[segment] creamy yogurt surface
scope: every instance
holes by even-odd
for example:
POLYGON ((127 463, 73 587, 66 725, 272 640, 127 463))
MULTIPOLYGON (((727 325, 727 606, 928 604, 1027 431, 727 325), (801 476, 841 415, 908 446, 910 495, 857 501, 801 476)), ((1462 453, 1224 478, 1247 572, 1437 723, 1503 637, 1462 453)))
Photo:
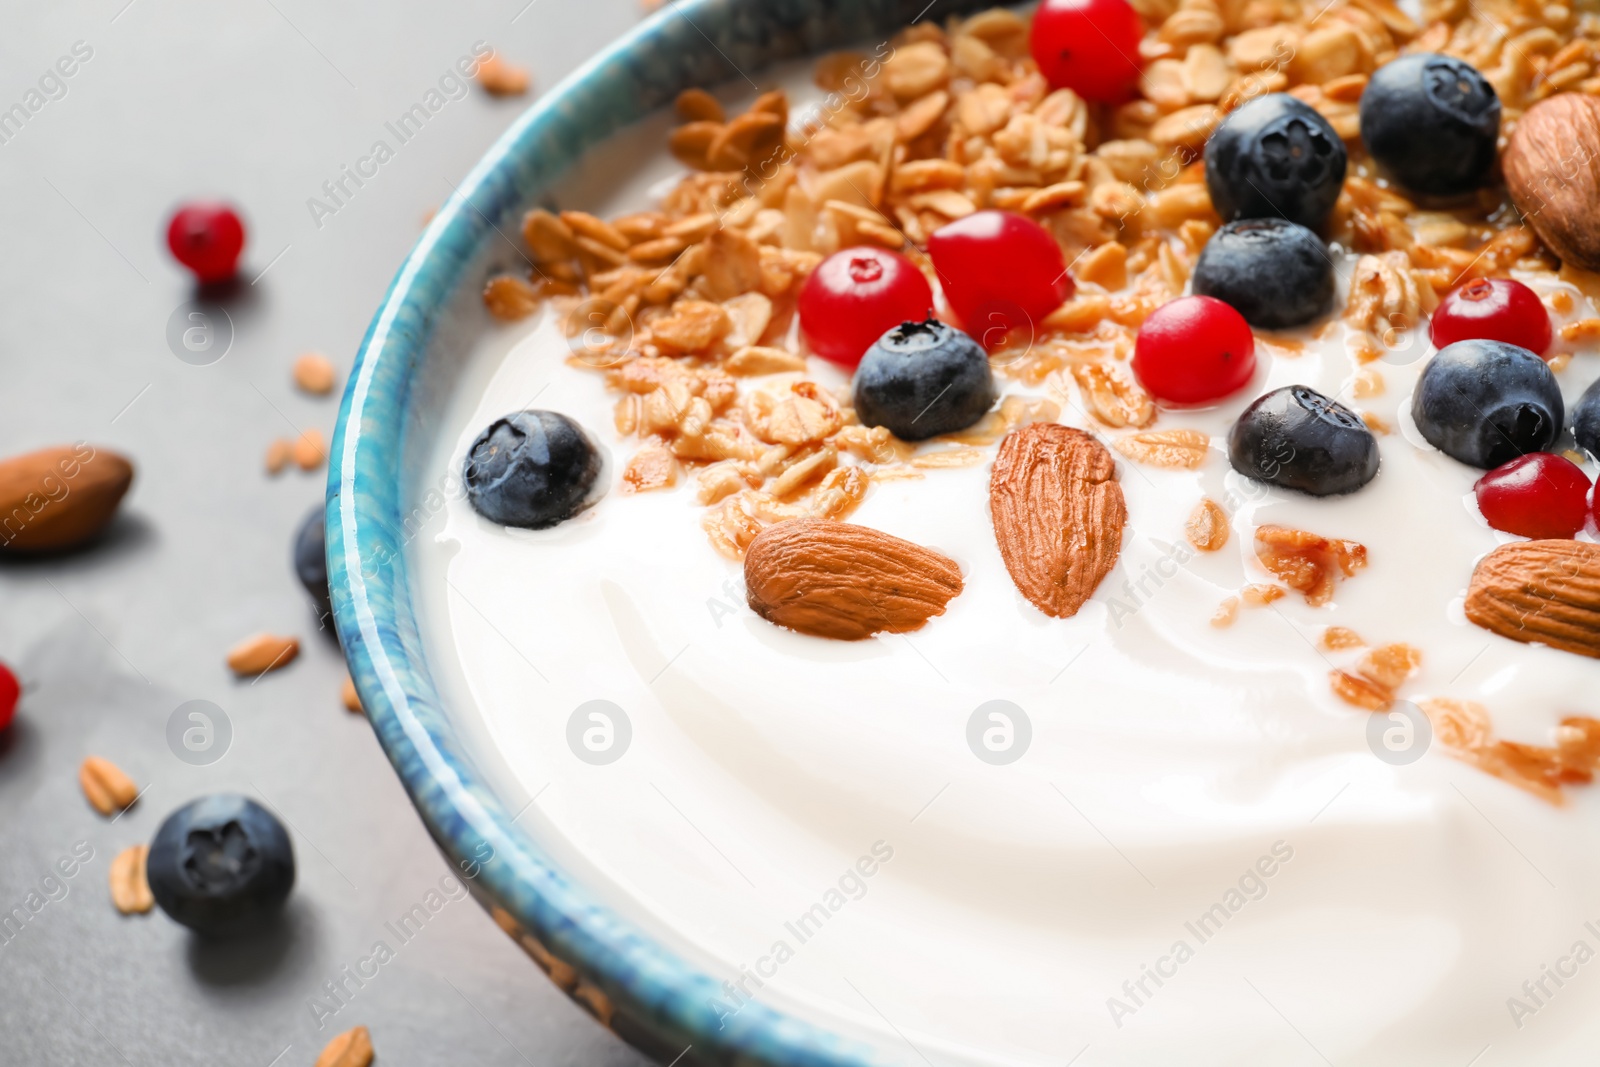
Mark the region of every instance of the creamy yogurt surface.
MULTIPOLYGON (((1357 370, 1340 327, 1298 352, 1262 347, 1252 385, 1213 410, 1162 412, 1159 428, 1196 428, 1211 436, 1211 455, 1198 471, 1155 469, 1115 456, 1130 515, 1120 562, 1076 618, 1051 620, 1021 598, 1001 561, 987 509, 991 445, 979 465, 875 484, 851 520, 944 552, 961 565, 966 589, 920 632, 841 644, 778 629, 745 607, 741 567, 711 549, 691 476, 674 489, 630 496, 616 480, 635 443, 618 437, 602 375, 570 365, 562 318, 550 310, 514 326, 485 325, 415 493, 456 485, 469 444, 495 418, 531 406, 570 415, 609 453, 606 493, 593 508, 550 532, 507 530, 480 518, 457 491, 410 545, 431 665, 453 714, 474 737, 518 821, 619 912, 727 984, 714 1009, 733 1017, 751 1000, 872 1041, 886 1062, 1007 1065, 1589 1064, 1600 1035, 1600 865, 1593 846, 1600 796, 1580 786, 1557 808, 1452 758, 1423 732, 1398 759, 1370 726, 1403 727, 1338 700, 1327 676, 1360 656, 1318 647, 1327 626, 1348 626, 1374 645, 1406 641, 1425 657, 1401 698, 1451 697, 1485 704, 1499 737, 1544 745, 1563 716, 1600 713, 1595 661, 1499 638, 1465 622, 1461 604, 1475 561, 1508 538, 1486 527, 1471 497, 1477 473, 1427 446, 1408 419, 1412 388, 1432 349, 1416 336, 1376 363, 1382 394, 1352 399, 1357 370), (1385 421, 1380 476, 1351 497, 1316 499, 1249 482, 1228 467, 1226 431, 1251 399, 1288 384, 1307 385, 1385 421), (1253 529, 1270 522, 1366 544, 1370 562, 1318 609, 1294 595, 1212 628, 1218 604, 1248 583, 1273 581, 1253 555, 1253 529), (1184 539, 1184 520, 1203 496, 1225 505, 1232 533, 1221 552, 1197 553, 1184 539)), ((615 151, 655 159, 606 196, 562 203, 606 216, 647 207, 652 182, 675 171, 653 126, 622 136, 615 151)), ((1579 352, 1559 376, 1569 405, 1600 372, 1598 357, 1579 352)), ((1066 391, 1059 420, 1106 436, 1066 391)), ((833 386, 847 379, 814 358, 808 376, 833 386)), ((1571 320, 1597 313, 1575 288, 1571 320)))

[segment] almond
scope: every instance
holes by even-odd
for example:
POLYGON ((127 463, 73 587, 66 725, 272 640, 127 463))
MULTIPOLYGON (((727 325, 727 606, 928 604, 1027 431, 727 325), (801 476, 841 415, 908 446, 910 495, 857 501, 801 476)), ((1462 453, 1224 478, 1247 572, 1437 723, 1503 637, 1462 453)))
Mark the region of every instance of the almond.
POLYGON ((1588 271, 1600 270, 1600 99, 1584 94, 1560 93, 1536 104, 1520 117, 1501 158, 1508 190, 1522 215, 1544 242, 1561 260, 1588 271))
POLYGON ((263 633, 247 639, 230 650, 227 656, 227 664, 232 671, 241 676, 259 675, 286 665, 298 655, 299 641, 292 637, 282 637, 263 633))
POLYGON ((149 912, 154 905, 153 896, 147 881, 147 867, 148 845, 135 845, 124 850, 113 859, 109 871, 109 885, 113 903, 120 914, 143 914, 149 912))
POLYGON ((315 1062, 314 1067, 369 1067, 375 1056, 368 1029, 364 1026, 358 1026, 334 1037, 324 1048, 315 1062))
POLYGON ((991 474, 990 511, 1000 552, 1008 570, 1022 595, 1047 615, 1064 618, 1074 616, 1117 562, 1128 513, 1111 454, 1088 433, 1054 423, 1035 423, 1010 433, 1002 442, 991 474))
POLYGON ((348 711, 359 714, 363 712, 362 706, 358 692, 351 676, 346 674, 341 689, 341 702, 348 711))
POLYGON ((108 760, 95 756, 89 756, 82 762, 79 772, 79 783, 86 797, 94 808, 103 815, 111 815, 126 809, 134 803, 139 793, 137 786, 122 770, 108 760))
POLYGON ((296 385, 300 390, 315 395, 326 395, 332 392, 336 383, 336 370, 328 358, 317 352, 307 352, 298 357, 293 367, 293 378, 296 385))
POLYGON ((879 632, 904 633, 920 629, 929 618, 943 614, 947 603, 963 590, 960 568, 945 555, 868 527, 821 519, 794 519, 765 528, 750 544, 744 561, 748 604, 763 619, 802 633, 839 640, 860 640, 879 632))
POLYGON ((1590 657, 1600 658, 1600 545, 1568 540, 1543 540, 1502 545, 1480 561, 1472 577, 1464 608, 1469 622, 1514 641, 1540 644, 1590 657))
POLYGON ((112 451, 81 443, 45 449, 0 461, 0 550, 19 552, 47 552, 71 548, 91 540, 110 523, 135 474, 130 461, 112 451))

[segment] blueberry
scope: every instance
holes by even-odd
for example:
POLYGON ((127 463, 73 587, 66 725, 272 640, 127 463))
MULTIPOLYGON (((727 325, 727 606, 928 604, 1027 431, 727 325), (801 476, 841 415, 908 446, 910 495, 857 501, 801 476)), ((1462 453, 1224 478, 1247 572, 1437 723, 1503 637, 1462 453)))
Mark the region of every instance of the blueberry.
POLYGON ((1412 413, 1415 425, 1428 442, 1459 461, 1483 469, 1493 469, 1521 455, 1550 449, 1563 426, 1564 404, 1555 376, 1540 357, 1523 348, 1495 340, 1468 340, 1452 343, 1436 354, 1422 372, 1413 398, 1412 413))
POLYGON ((1341 191, 1347 167, 1346 147, 1326 119, 1306 104, 1284 92, 1258 96, 1231 113, 1213 134, 1205 148, 1206 184, 1214 207, 1224 221, 1246 218, 1282 217, 1313 230, 1320 229, 1341 191))
POLYGON ((1350 493, 1363 487, 1377 475, 1380 462, 1377 441, 1360 417, 1343 405, 1306 386, 1288 386, 1261 396, 1244 411, 1229 433, 1229 455, 1232 468, 1249 478, 1319 497, 1350 493))
POLYGON ((262 925, 279 911, 295 882, 295 863, 288 833, 273 815, 245 796, 220 794, 199 798, 171 813, 158 829, 147 858, 147 877, 155 902, 174 920, 209 937, 242 934, 262 925))
POLYGON ((320 505, 307 514, 295 536, 292 555, 296 575, 311 597, 321 619, 325 621, 331 619, 332 610, 326 560, 325 535, 325 508, 320 505))
POLYGON ((474 442, 465 461, 464 475, 468 498, 476 510, 489 520, 508 526, 542 529, 562 523, 588 506, 603 464, 597 449, 579 425, 559 413, 532 410, 513 413, 494 422, 474 442))
POLYGON ((1278 330, 1303 325, 1328 312, 1334 298, 1334 274, 1332 261, 1321 239, 1306 227, 1277 217, 1229 222, 1210 238, 1197 261, 1193 276, 1193 293, 1218 298, 1238 310, 1252 327, 1278 330))
POLYGON ((923 323, 905 322, 884 334, 865 354, 854 376, 854 406, 863 425, 885 427, 902 440, 916 441, 964 429, 976 423, 992 407, 996 395, 991 369, 984 349, 972 337, 931 317, 923 323))
POLYGON ((1457 58, 1431 53, 1414 53, 1392 61, 1374 72, 1360 102, 1360 131, 1368 151, 1386 171, 1414 193, 1452 197, 1483 185, 1495 160, 1502 106, 1493 87, 1473 66, 1457 58))
POLYGON ((1573 410, 1571 423, 1574 436, 1579 447, 1592 456, 1600 457, 1600 380, 1597 380, 1582 394, 1573 410))

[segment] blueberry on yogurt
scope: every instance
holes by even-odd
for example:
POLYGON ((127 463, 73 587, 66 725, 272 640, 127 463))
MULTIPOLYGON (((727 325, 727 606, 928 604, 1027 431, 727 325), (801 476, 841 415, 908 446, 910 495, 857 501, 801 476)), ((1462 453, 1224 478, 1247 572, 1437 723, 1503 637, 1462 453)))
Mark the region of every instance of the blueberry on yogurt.
POLYGON ((534 529, 550 528, 571 518, 593 502, 594 492, 602 467, 600 453, 581 427, 567 416, 549 411, 528 410, 510 414, 492 423, 474 442, 463 465, 467 498, 482 516, 502 525, 534 529))
POLYGON ((1412 416, 1419 431, 1430 444, 1467 465, 1489 470, 1527 453, 1548 451, 1563 427, 1564 403, 1556 378, 1542 358, 1521 347, 1491 340, 1464 340, 1449 345, 1436 354, 1423 371, 1413 397, 1412 416))
POLYGON ((1231 465, 1237 472, 1255 480, 1320 497, 1350 493, 1365 486, 1379 471, 1380 459, 1377 441, 1358 414, 1307 386, 1287 386, 1264 395, 1248 407, 1231 429, 1228 442, 1231 465))
POLYGON ((1283 329, 1305 325, 1327 312, 1333 303, 1335 285, 1333 263, 1321 239, 1308 228, 1281 218, 1242 219, 1226 224, 1208 240, 1195 266, 1192 291, 1229 303, 1251 326, 1262 329, 1283 329))
POLYGON ((933 318, 921 323, 906 322, 886 332, 864 355, 854 376, 854 403, 859 420, 866 426, 884 426, 903 441, 917 441, 969 427, 981 419, 993 404, 996 396, 991 369, 984 348, 969 335, 933 318))

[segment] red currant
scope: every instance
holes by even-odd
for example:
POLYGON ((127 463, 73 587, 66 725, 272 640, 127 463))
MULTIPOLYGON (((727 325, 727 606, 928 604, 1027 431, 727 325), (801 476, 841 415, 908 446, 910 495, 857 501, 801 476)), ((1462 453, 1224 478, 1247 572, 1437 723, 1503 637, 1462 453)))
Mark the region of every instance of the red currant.
POLYGON ((245 229, 237 213, 228 205, 215 202, 195 202, 181 206, 171 219, 167 232, 168 246, 176 259, 195 274, 200 283, 211 283, 227 280, 234 275, 238 259, 245 243, 245 229))
POLYGON ((0 663, 0 731, 4 731, 12 723, 20 694, 20 685, 15 675, 4 663, 0 663))
POLYGON ((927 279, 909 258, 893 252, 868 246, 843 250, 825 259, 805 281, 797 301, 800 326, 813 353, 853 370, 866 352, 884 333, 906 321, 921 322, 933 308, 933 295, 927 279))
POLYGON ((1144 30, 1141 19, 1127 0, 1044 0, 1034 15, 1030 39, 1031 52, 1045 78, 1053 88, 1068 88, 1087 100, 1118 103, 1130 97, 1141 75, 1140 44, 1144 30))
POLYGON ((1031 327, 1062 304, 1075 290, 1060 247, 1048 230, 1022 215, 987 209, 967 216, 935 231, 928 240, 928 250, 944 290, 945 297, 968 332, 992 349, 998 346, 1010 331, 1031 327))
POLYGON ((1156 399, 1179 405, 1200 404, 1218 400, 1246 386, 1255 372, 1255 342, 1245 318, 1230 305, 1209 296, 1194 295, 1176 299, 1155 310, 1145 321, 1138 334, 1131 368, 1142 384, 1156 399))
POLYGON ((1481 512, 1493 529, 1533 539, 1570 539, 1584 527, 1588 509, 1589 479, 1581 469, 1564 457, 1550 453, 1538 452, 1521 456, 1483 475, 1475 485, 1475 494, 1481 512))
POLYGON ((1434 313, 1431 328, 1431 338, 1436 347, 1441 349, 1454 342, 1472 339, 1494 340, 1514 344, 1540 355, 1545 353, 1552 341, 1552 327, 1549 315, 1541 300, 1528 286, 1511 279, 1475 279, 1447 294, 1434 313))

